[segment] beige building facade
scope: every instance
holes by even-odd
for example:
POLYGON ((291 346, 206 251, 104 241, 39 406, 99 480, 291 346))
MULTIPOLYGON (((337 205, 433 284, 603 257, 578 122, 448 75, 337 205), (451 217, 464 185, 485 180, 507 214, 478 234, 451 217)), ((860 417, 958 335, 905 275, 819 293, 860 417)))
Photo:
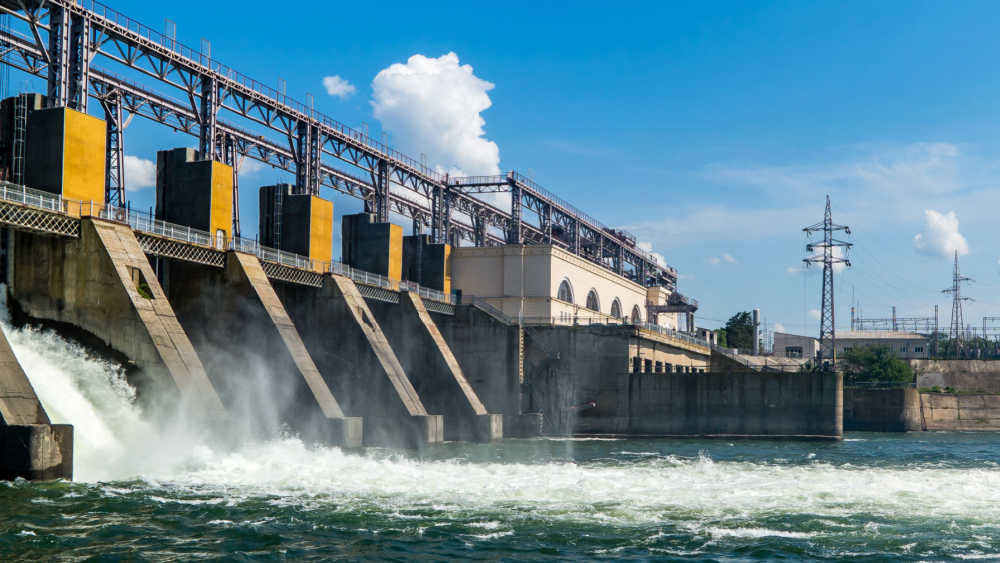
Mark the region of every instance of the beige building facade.
MULTIPOLYGON (((928 337, 917 333, 893 331, 845 331, 836 333, 836 353, 839 357, 852 348, 875 347, 886 347, 901 359, 925 359, 929 357, 930 349, 930 341, 928 337)), ((819 351, 819 341, 812 337, 775 332, 774 337, 774 355, 779 357, 813 359, 819 351)))
POLYGON ((452 254, 452 285, 465 295, 480 298, 514 318, 522 318, 525 323, 536 324, 649 323, 676 330, 678 326, 677 313, 661 313, 650 319, 645 306, 665 304, 670 293, 665 287, 646 288, 609 270, 555 246, 506 245, 501 247, 468 247, 454 248, 452 254))

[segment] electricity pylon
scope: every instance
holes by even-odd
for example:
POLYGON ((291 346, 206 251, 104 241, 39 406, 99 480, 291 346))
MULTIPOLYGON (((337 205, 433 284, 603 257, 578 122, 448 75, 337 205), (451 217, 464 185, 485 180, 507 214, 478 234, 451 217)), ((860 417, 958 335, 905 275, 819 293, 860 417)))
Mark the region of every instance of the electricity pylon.
POLYGON ((836 364, 836 342, 833 269, 835 264, 843 263, 847 267, 852 266, 848 259, 835 255, 834 249, 838 247, 846 250, 852 247, 852 243, 835 239, 832 234, 836 231, 844 231, 847 235, 851 234, 850 227, 843 225, 833 224, 832 219, 830 198, 827 194, 825 213, 823 221, 804 228, 803 231, 810 237, 817 232, 823 232, 823 241, 819 243, 808 243, 805 250, 816 253, 803 260, 807 266, 816 263, 823 263, 823 282, 821 303, 819 366, 832 368, 836 364))
POLYGON ((949 337, 953 343, 953 353, 958 355, 962 343, 964 322, 962 301, 972 301, 971 297, 961 297, 961 284, 964 282, 970 282, 975 281, 970 278, 961 275, 959 267, 958 253, 956 249, 954 257, 953 283, 950 288, 942 290, 942 293, 948 293, 952 294, 953 298, 951 322, 949 337))

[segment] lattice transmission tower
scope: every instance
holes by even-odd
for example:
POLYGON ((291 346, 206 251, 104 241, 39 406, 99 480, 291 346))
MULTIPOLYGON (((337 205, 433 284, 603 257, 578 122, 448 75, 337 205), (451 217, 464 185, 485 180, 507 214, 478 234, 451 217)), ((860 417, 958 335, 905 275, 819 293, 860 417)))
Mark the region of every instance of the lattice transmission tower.
POLYGON ((823 278, 821 304, 819 365, 824 366, 828 361, 828 367, 833 367, 836 362, 836 343, 834 289, 834 264, 844 264, 847 268, 851 265, 849 260, 840 255, 853 246, 851 243, 835 239, 832 234, 837 231, 844 231, 848 236, 852 233, 847 225, 834 224, 832 220, 830 198, 827 194, 825 212, 823 221, 802 229, 809 237, 818 232, 823 232, 823 241, 818 243, 808 243, 805 250, 815 254, 803 260, 807 266, 816 263, 823 263, 823 278), (836 252, 836 248, 843 248, 843 252, 836 252))
POLYGON ((958 253, 956 249, 954 257, 953 283, 951 287, 943 290, 942 293, 949 293, 953 296, 951 323, 949 334, 949 338, 959 344, 962 342, 964 334, 963 301, 972 301, 972 298, 961 296, 961 284, 964 282, 973 282, 972 278, 961 275, 959 265, 958 253))

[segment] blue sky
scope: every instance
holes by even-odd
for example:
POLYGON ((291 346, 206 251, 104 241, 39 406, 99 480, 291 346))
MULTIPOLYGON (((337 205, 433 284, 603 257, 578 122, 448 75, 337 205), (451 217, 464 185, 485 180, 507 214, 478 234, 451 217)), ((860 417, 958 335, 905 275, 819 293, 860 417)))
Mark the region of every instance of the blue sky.
MULTIPOLYGON (((445 169, 469 167, 496 145, 500 170, 518 169, 608 224, 628 227, 681 271, 680 291, 700 299, 699 325, 715 327, 736 311, 760 307, 767 320, 794 332, 817 332, 820 275, 800 270, 806 240, 800 228, 822 219, 824 194, 832 195, 835 219, 854 228, 853 268, 837 275, 838 326, 847 328, 852 292, 867 317, 886 316, 895 304, 901 316, 929 315, 938 303, 943 324, 949 317, 950 250, 963 250, 962 269, 978 281, 966 291, 978 300, 966 306, 966 320, 975 326, 983 315, 1000 315, 1000 250, 995 246, 1000 170, 998 74, 992 70, 1000 52, 1000 4, 985 2, 723 2, 623 4, 613 10, 603 3, 491 5, 471 3, 316 3, 304 9, 273 10, 274 3, 173 1, 169 3, 111 2, 111 6, 159 30, 167 17, 176 22, 178 39, 193 46, 209 38, 215 58, 267 84, 285 78, 289 94, 304 99, 307 91, 315 96, 317 108, 346 124, 388 129, 394 145, 417 158, 422 152, 445 169), (480 81, 436 84, 437 92, 459 96, 453 106, 470 105, 456 127, 475 136, 470 116, 482 118, 483 139, 466 138, 470 152, 455 154, 434 147, 434 127, 450 117, 451 102, 422 111, 427 100, 403 100, 401 107, 382 106, 381 120, 373 114, 372 97, 412 93, 404 67, 384 74, 377 93, 372 83, 380 72, 419 53, 435 66, 450 52, 480 81), (352 86, 353 92, 330 96, 322 80, 334 75, 352 86), (406 121, 414 113, 429 116, 426 123, 406 121)), ((126 132, 126 153, 153 160, 157 149, 194 144, 192 139, 136 120, 126 132)), ((283 177, 269 170, 252 170, 241 179, 244 228, 256 223, 257 187, 283 177)), ((334 196, 337 215, 358 211, 359 202, 334 196)), ((152 188, 129 192, 135 207, 150 206, 152 188)))

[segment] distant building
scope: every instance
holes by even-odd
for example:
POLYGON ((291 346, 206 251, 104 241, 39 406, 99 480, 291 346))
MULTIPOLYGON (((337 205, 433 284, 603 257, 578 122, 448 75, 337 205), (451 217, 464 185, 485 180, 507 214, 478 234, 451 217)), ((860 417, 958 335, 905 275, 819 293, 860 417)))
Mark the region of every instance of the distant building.
POLYGON ((678 313, 650 313, 648 307, 666 306, 673 292, 665 287, 645 287, 608 269, 555 246, 528 246, 509 245, 498 247, 459 247, 452 251, 452 286, 467 295, 475 295, 514 318, 521 317, 529 324, 647 323, 674 330, 679 328, 678 313))
MULTIPOLYGON (((836 352, 839 357, 851 348, 874 347, 886 347, 901 359, 929 359, 930 340, 928 336, 910 332, 890 331, 844 331, 836 333, 836 352)), ((815 358, 819 351, 819 341, 812 337, 775 332, 774 337, 774 354, 781 357, 792 358, 815 358)))
POLYGON ((779 332, 774 332, 773 355, 777 357, 800 359, 811 359, 817 357, 819 350, 819 343, 816 338, 779 332))

